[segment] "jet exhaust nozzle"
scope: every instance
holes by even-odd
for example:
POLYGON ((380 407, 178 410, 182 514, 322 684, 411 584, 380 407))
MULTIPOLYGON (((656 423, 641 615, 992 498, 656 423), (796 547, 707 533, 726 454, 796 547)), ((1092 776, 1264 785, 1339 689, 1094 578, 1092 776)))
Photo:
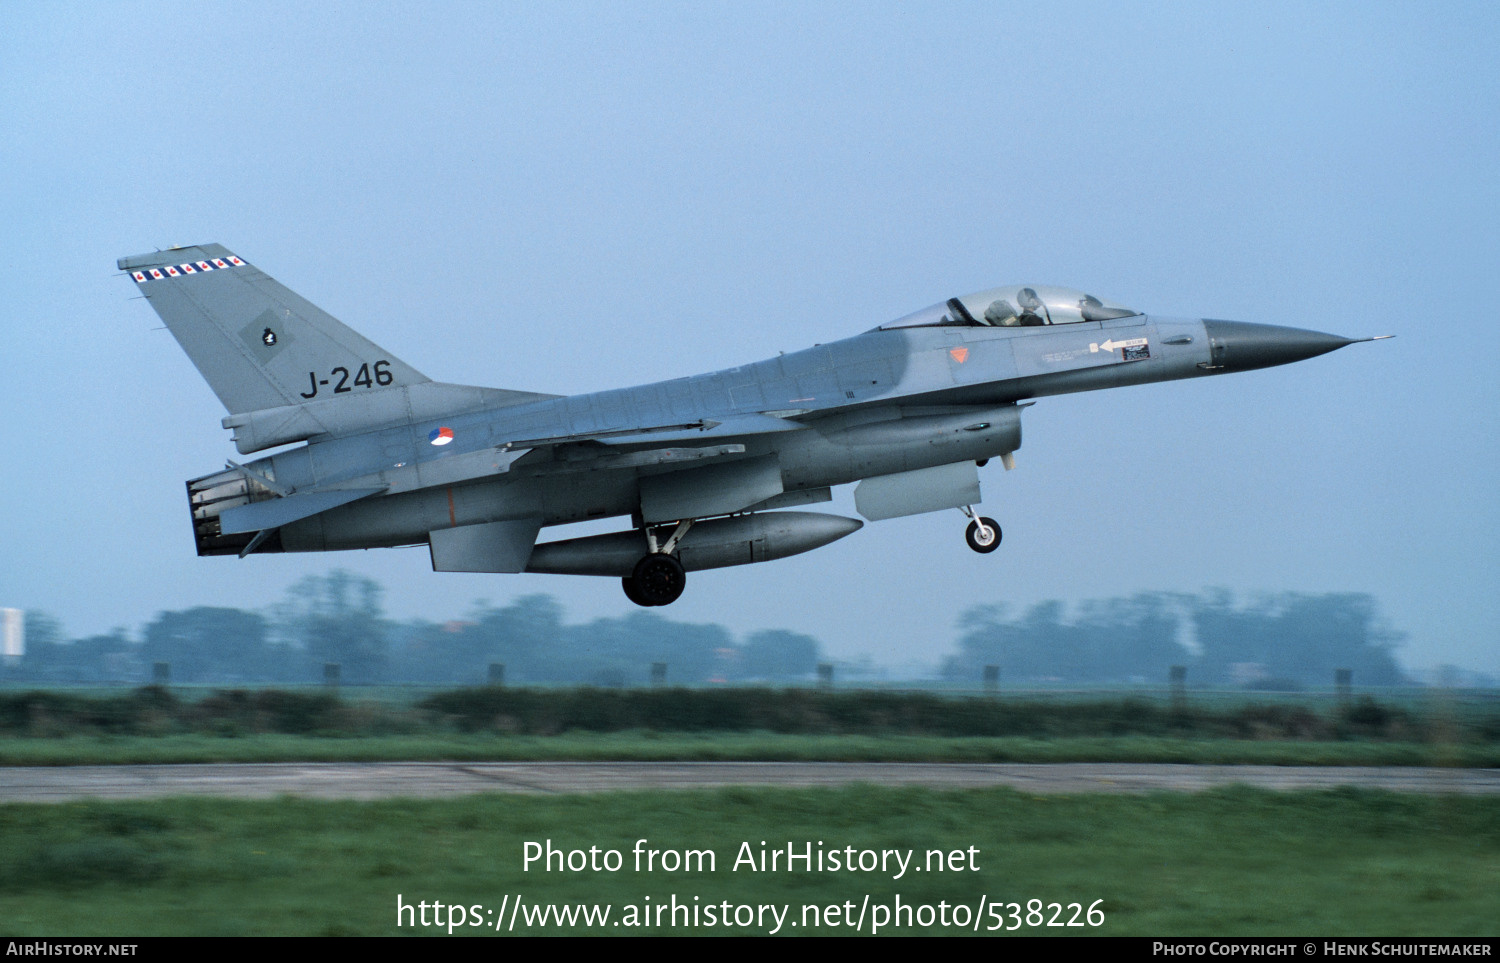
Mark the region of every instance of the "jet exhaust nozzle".
MULTIPOLYGON (((246 549, 256 537, 256 532, 229 534, 223 533, 220 515, 225 511, 274 499, 278 495, 240 470, 230 469, 185 482, 189 499, 197 554, 201 556, 236 555, 246 549)), ((278 531, 255 546, 255 551, 267 553, 283 551, 278 531)))

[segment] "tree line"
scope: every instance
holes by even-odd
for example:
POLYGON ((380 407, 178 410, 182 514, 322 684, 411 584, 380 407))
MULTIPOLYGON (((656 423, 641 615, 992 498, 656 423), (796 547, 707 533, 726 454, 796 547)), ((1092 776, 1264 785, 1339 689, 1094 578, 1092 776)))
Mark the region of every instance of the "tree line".
POLYGON ((168 663, 171 683, 253 684, 321 681, 325 664, 337 663, 342 683, 406 682, 467 685, 489 682, 491 665, 503 666, 505 683, 562 683, 616 686, 650 682, 653 663, 665 663, 668 683, 794 681, 812 676, 822 655, 816 638, 784 630, 759 630, 738 642, 724 626, 682 623, 645 611, 568 625, 556 600, 546 595, 523 596, 500 608, 481 602, 466 617, 441 622, 388 620, 381 608, 382 588, 375 580, 341 571, 302 579, 267 613, 209 606, 160 613, 133 640, 125 630, 73 640, 66 639, 59 621, 43 612, 26 612, 26 653, 21 662, 0 672, 0 679, 43 682, 151 682, 156 663, 168 663))
POLYGON ((976 678, 986 665, 996 667, 1004 680, 1079 683, 1165 681, 1169 666, 1182 666, 1194 683, 1254 689, 1277 689, 1333 685, 1336 671, 1348 670, 1361 686, 1397 685, 1407 681, 1393 654, 1404 636, 1392 630, 1379 615, 1374 599, 1364 594, 1270 594, 1237 604, 1226 590, 1199 593, 1141 593, 1129 598, 1082 602, 1070 615, 1062 603, 1049 600, 1013 614, 1005 605, 978 606, 962 614, 958 653, 945 663, 944 675, 953 679, 976 678))
MULTIPOLYGON (((167 663, 173 684, 290 684, 320 681, 327 663, 340 665, 340 682, 355 684, 394 682, 470 685, 491 681, 491 666, 502 666, 506 684, 552 683, 615 686, 652 682, 652 664, 665 664, 668 684, 809 681, 825 657, 819 640, 801 633, 769 628, 737 640, 723 625, 679 623, 650 610, 570 625, 555 598, 529 595, 499 607, 480 602, 463 618, 441 621, 388 619, 381 608, 382 586, 367 577, 337 571, 298 582, 266 613, 213 606, 161 612, 133 638, 126 630, 68 640, 59 621, 43 612, 26 612, 26 656, 0 670, 0 682, 150 682, 157 663, 167 663)), ((1164 682, 1170 666, 1186 666, 1192 685, 1275 689, 1331 685, 1336 670, 1349 670, 1360 686, 1397 685, 1406 680, 1393 654, 1402 637, 1387 626, 1369 595, 1283 593, 1238 602, 1225 590, 1196 593, 1153 593, 1075 604, 1049 600, 1014 612, 1003 604, 977 606, 961 614, 957 650, 941 667, 947 680, 974 685, 997 674, 1006 685, 1164 682)))

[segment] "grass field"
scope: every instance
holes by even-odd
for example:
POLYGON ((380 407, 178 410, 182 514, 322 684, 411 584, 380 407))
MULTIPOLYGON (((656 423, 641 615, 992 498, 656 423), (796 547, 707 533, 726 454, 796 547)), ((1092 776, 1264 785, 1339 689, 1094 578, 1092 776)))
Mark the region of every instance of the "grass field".
MULTIPOLYGON (((1200 794, 1031 796, 1008 790, 940 791, 859 786, 824 790, 747 789, 554 797, 491 796, 374 802, 174 800, 0 806, 0 933, 21 936, 224 934, 446 934, 433 904, 464 906, 461 922, 516 919, 515 932, 772 932, 787 934, 847 932, 851 916, 888 934, 1011 931, 1052 935, 1496 935, 1500 921, 1500 802, 1489 798, 1425 797, 1350 790, 1283 794, 1239 788, 1200 794), (755 854, 787 848, 911 854, 922 871, 754 871, 733 865, 743 843, 755 854), (620 868, 523 869, 524 844, 550 841, 559 849, 621 853, 620 868), (717 865, 686 871, 636 869, 632 850, 644 838, 646 849, 712 851, 717 865), (612 913, 604 924, 528 922, 527 912, 585 905, 612 913), (726 910, 746 925, 715 926, 726 910), (398 927, 398 898, 412 908, 398 927), (925 865, 932 850, 947 868, 925 865)), ((775 690, 469 690, 412 698, 348 699, 321 692, 175 692, 144 689, 103 693, 17 693, 0 698, 0 765, 219 762, 461 760, 788 760, 1500 766, 1500 718, 1492 699, 1469 703, 1405 701, 1318 704, 1234 699, 1179 703, 1104 696, 1017 699, 775 690)), ((494 934, 490 926, 458 926, 456 934, 494 934)))
POLYGON ((1314 706, 1270 698, 1174 702, 1098 693, 1089 698, 984 697, 869 691, 829 692, 804 689, 639 689, 635 690, 487 688, 430 693, 414 701, 341 697, 333 692, 265 689, 179 692, 151 687, 105 693, 57 691, 0 692, 0 765, 301 761, 778 760, 1029 762, 1093 761, 1240 764, 1500 766, 1500 702, 1487 698, 1377 701, 1368 697, 1314 706))
POLYGON ((765 733, 666 733, 637 731, 604 733, 571 732, 553 736, 450 733, 345 737, 317 735, 258 734, 230 737, 196 734, 149 736, 78 735, 0 740, 0 766, 329 761, 732 761, 1131 762, 1276 765, 1500 767, 1500 743, 1467 744, 1372 741, 1315 741, 1220 739, 1131 735, 1112 737, 951 737, 916 735, 816 735, 765 733))
MULTIPOLYGON (((781 907, 784 934, 847 932, 848 918, 864 910, 863 933, 899 900, 913 912, 908 920, 886 920, 886 933, 963 933, 999 924, 1048 935, 1498 935, 1500 927, 1500 805, 1490 799, 1410 796, 1351 790, 1282 794, 1239 788, 1193 795, 1035 797, 1007 790, 950 792, 858 786, 831 790, 747 789, 548 798, 501 796, 372 802, 183 800, 0 806, 0 925, 8 935, 331 934, 446 934, 446 927, 398 926, 397 900, 463 905, 465 922, 522 905, 608 904, 612 916, 597 932, 726 933, 706 925, 705 906, 781 907), (943 871, 834 871, 732 868, 742 842, 759 854, 764 848, 914 852, 919 867, 930 849, 963 856, 943 871), (557 849, 621 853, 620 870, 523 871, 524 843, 550 840, 557 849), (685 872, 636 870, 632 850, 641 838, 649 850, 711 850, 716 866, 685 872), (676 926, 635 927, 626 914, 674 900, 683 907, 676 926), (1099 926, 1028 926, 1029 921, 1078 920, 1098 900, 1099 926), (698 907, 699 928, 688 925, 690 907, 698 907)), ((516 932, 557 932, 558 925, 528 925, 518 912, 516 932)), ((774 915, 759 922, 730 932, 769 932, 774 915)), ((460 926, 458 934, 494 935, 489 927, 460 926)))

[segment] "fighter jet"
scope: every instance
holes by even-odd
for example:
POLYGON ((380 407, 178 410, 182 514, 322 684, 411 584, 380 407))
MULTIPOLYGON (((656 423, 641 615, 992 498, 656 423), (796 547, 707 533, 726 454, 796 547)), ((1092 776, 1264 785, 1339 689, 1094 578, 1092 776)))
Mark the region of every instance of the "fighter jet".
POLYGON ((426 544, 434 571, 618 576, 628 599, 643 606, 667 605, 681 596, 689 571, 768 561, 824 546, 863 527, 860 519, 791 509, 831 500, 832 487, 853 483, 857 513, 871 521, 957 508, 969 517, 966 542, 980 554, 999 548, 1002 528, 973 509, 981 500, 978 469, 997 457, 1009 470, 1021 445, 1021 410, 1043 396, 1250 370, 1310 358, 1361 340, 1283 326, 1149 315, 1074 289, 1017 284, 955 297, 845 339, 715 373, 572 396, 434 382, 220 245, 205 244, 121 258, 119 262, 229 412, 223 420, 240 454, 282 450, 186 482, 198 555, 327 551, 426 544), (629 518, 629 528, 613 533, 537 543, 542 528, 608 517, 629 518))

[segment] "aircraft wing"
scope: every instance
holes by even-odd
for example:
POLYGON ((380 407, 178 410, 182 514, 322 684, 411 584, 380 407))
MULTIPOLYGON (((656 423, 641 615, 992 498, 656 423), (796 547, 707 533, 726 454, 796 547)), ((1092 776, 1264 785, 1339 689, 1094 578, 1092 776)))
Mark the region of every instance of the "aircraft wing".
POLYGON ((737 437, 803 429, 803 425, 787 419, 764 414, 729 415, 722 421, 707 419, 693 422, 586 432, 557 436, 513 439, 500 445, 501 450, 533 449, 568 445, 600 445, 614 447, 675 443, 718 442, 737 437))
POLYGON ((672 470, 643 477, 641 481, 642 516, 650 522, 732 513, 782 494, 781 475, 774 455, 743 458, 747 446, 739 441, 751 436, 805 429, 802 424, 778 417, 753 413, 697 422, 590 432, 539 438, 518 438, 500 446, 502 450, 532 450, 543 458, 532 466, 541 474, 662 466, 672 470))

